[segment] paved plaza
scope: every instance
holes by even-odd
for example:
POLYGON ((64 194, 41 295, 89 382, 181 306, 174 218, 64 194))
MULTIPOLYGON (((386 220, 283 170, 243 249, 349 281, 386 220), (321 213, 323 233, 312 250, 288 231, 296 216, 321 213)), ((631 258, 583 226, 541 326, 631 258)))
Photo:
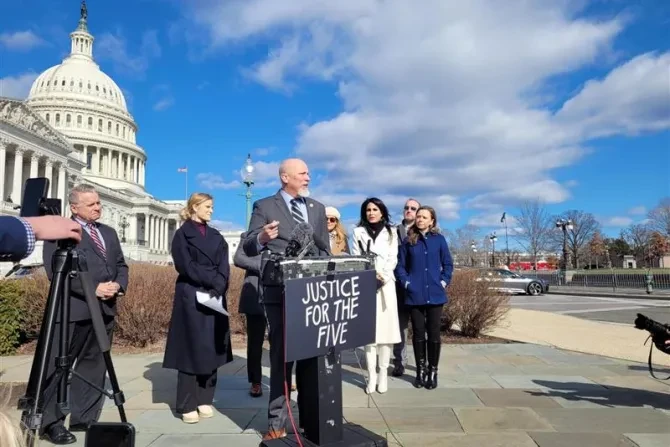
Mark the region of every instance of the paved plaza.
MULTIPOLYGON (((386 437, 391 445, 419 447, 442 446, 532 447, 579 446, 583 447, 616 446, 667 447, 670 443, 670 384, 649 378, 646 364, 560 350, 546 346, 521 343, 480 345, 444 345, 440 361, 439 388, 431 391, 414 389, 411 384, 414 369, 411 365, 406 376, 400 379, 389 378, 389 392, 368 397, 363 391, 363 377, 354 351, 344 354, 344 417, 386 437)), ((255 399, 248 395, 244 353, 236 350, 235 361, 220 369, 215 404, 218 412, 214 418, 192 425, 183 424, 173 413, 176 384, 176 373, 161 368, 162 355, 120 355, 113 358, 127 401, 125 406, 129 419, 138 431, 137 446, 258 446, 261 432, 267 428, 268 379, 269 367, 266 351, 264 362, 264 397, 255 399)), ((26 381, 32 359, 26 356, 0 358, 1 382, 26 381)), ((101 417, 105 421, 118 421, 118 411, 108 401, 101 417)), ((80 433, 77 445, 84 446, 84 438, 80 433)), ((658 372, 670 374, 667 366, 658 372)), ((362 350, 357 357, 363 359, 362 350)))

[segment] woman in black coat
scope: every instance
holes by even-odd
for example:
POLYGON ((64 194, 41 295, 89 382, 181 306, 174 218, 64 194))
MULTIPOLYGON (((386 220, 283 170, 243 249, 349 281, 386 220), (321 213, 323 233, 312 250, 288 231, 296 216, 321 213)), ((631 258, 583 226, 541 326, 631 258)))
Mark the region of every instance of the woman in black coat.
POLYGON ((213 417, 212 404, 217 381, 217 371, 219 367, 233 360, 228 317, 197 302, 196 291, 206 292, 217 297, 222 296, 225 309, 230 269, 228 258, 228 245, 220 232, 208 226, 212 214, 213 200, 209 194, 193 193, 181 214, 184 223, 174 234, 171 250, 175 268, 179 274, 176 282, 172 316, 168 333, 163 367, 178 370, 176 409, 186 423, 197 423, 200 417, 213 417))
POLYGON ((262 378, 262 356, 266 327, 266 319, 263 307, 259 301, 259 290, 258 285, 261 266, 261 255, 250 257, 244 253, 243 242, 247 235, 246 231, 241 235, 239 244, 233 258, 234 265, 245 270, 244 282, 242 287, 238 312, 246 315, 247 323, 246 327, 247 337, 247 364, 248 380, 251 385, 249 393, 252 397, 259 397, 263 394, 261 382, 262 378))

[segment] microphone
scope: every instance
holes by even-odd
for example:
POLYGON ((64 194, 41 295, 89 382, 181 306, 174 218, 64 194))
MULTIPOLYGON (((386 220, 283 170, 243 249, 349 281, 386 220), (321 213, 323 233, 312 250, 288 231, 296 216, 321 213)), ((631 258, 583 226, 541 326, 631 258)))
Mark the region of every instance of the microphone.
POLYGON ((289 243, 285 251, 285 257, 296 257, 302 248, 307 246, 313 237, 313 228, 309 223, 303 222, 294 227, 289 237, 289 243))

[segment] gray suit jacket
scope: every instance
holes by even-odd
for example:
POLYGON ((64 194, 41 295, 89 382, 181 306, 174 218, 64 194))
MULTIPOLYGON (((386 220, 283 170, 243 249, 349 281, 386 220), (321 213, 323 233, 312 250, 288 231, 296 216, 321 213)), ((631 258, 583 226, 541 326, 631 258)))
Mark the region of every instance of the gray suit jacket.
POLYGON ((243 243, 247 234, 246 232, 241 234, 239 245, 234 255, 233 262, 235 266, 245 270, 245 276, 241 292, 238 312, 250 315, 264 315, 264 311, 259 301, 259 291, 258 287, 261 262, 261 254, 249 258, 245 253, 243 247, 243 243))
MULTIPOLYGON (((283 254, 290 240, 290 235, 293 229, 297 225, 290 212, 279 190, 275 195, 258 200, 254 204, 247 235, 242 244, 245 254, 250 257, 254 257, 260 253, 257 241, 258 235, 265 225, 274 221, 279 221, 279 233, 278 237, 269 242, 264 248, 274 253, 283 254)), ((306 198, 309 224, 313 227, 315 235, 327 244, 329 239, 325 206, 314 199, 306 198)), ((280 303, 282 292, 281 287, 267 287, 264 292, 264 302, 268 303, 273 302, 280 303)), ((319 255, 328 255, 324 251, 319 255)))

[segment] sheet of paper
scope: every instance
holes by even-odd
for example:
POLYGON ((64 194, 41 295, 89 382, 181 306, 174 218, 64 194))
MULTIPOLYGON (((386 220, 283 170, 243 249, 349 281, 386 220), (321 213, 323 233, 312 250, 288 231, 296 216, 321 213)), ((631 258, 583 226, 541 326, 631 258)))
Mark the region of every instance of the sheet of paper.
POLYGON ((205 306, 225 315, 225 316, 229 316, 229 313, 224 309, 223 304, 223 296, 213 297, 208 293, 196 291, 196 298, 199 303, 205 306))

